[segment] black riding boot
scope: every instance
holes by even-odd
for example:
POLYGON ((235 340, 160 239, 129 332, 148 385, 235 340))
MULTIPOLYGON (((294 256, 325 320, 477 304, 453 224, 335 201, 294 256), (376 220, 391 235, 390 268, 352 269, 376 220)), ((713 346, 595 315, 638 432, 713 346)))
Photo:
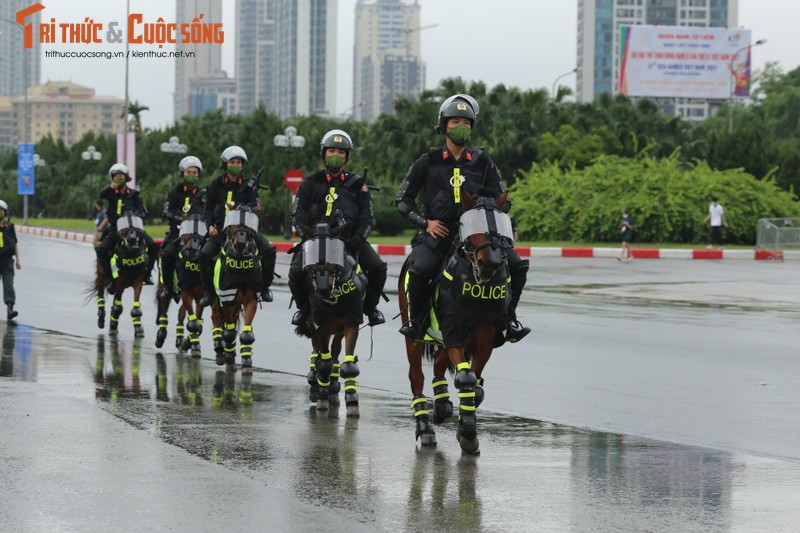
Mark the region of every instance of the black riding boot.
POLYGON ((514 343, 519 341, 531 332, 531 328, 523 326, 517 319, 516 314, 516 309, 526 282, 526 276, 528 268, 528 261, 522 261, 516 270, 511 273, 511 280, 510 287, 511 299, 509 307, 509 320, 506 332, 506 341, 514 343))
POLYGON ((145 276, 144 285, 155 285, 152 276, 152 271, 158 258, 159 250, 159 245, 155 244, 147 246, 148 255, 148 259, 147 270, 145 276))
POLYGON ((212 273, 210 271, 210 266, 202 264, 200 265, 202 282, 205 293, 198 303, 199 306, 208 307, 212 302, 217 294, 214 286, 212 273))
POLYGON ((261 300, 264 302, 273 302, 273 295, 270 288, 273 282, 277 256, 277 251, 274 246, 269 246, 264 252, 261 263, 262 277, 263 287, 261 295, 261 300))
POLYGON ((293 282, 290 272, 289 287, 293 298, 298 309, 292 317, 291 323, 296 326, 300 326, 308 320, 309 312, 309 299, 306 293, 303 279, 293 282))
POLYGON ((377 307, 386 279, 387 274, 386 269, 367 273, 368 280, 364 300, 364 314, 368 317, 368 326, 375 326, 385 323, 385 317, 377 307))
POLYGON ((428 311, 429 300, 428 281, 421 275, 409 272, 408 291, 408 307, 409 321, 400 328, 400 333, 409 338, 415 340, 422 338, 425 332, 424 327, 426 323, 426 318, 425 316, 428 311))
POLYGON ((166 293, 172 297, 178 296, 180 291, 176 288, 175 279, 175 259, 167 255, 163 256, 161 256, 161 280, 165 289, 166 293))
POLYGON ((7 304, 7 320, 11 320, 18 316, 18 312, 14 309, 14 304, 7 304))

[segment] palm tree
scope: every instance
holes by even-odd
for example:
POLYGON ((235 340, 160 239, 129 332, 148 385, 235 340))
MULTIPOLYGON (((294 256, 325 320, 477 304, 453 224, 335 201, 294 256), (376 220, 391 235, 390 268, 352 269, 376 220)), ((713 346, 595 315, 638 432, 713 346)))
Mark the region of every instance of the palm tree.
POLYGON ((127 114, 134 116, 132 121, 134 127, 135 137, 137 141, 141 139, 142 135, 141 117, 140 116, 141 112, 149 110, 149 107, 142 105, 137 101, 132 101, 134 102, 129 102, 128 107, 127 114))

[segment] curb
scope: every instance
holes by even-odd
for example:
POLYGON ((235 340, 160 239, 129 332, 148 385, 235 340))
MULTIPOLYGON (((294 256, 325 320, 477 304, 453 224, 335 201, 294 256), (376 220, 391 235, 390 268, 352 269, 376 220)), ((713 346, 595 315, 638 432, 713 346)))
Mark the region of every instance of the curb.
MULTIPOLYGON (((785 259, 800 259, 800 251, 784 251, 779 254, 766 250, 720 250, 698 249, 659 249, 631 248, 634 259, 643 259, 734 260, 766 260, 785 259)), ((515 247, 521 257, 541 258, 564 257, 573 258, 617 258, 620 249, 614 248, 546 247, 515 247)), ((87 233, 29 226, 15 226, 19 233, 56 239, 87 243, 93 243, 93 233, 87 233)), ((411 250, 411 245, 385 244, 372 244, 379 255, 394 255, 407 256, 411 250)), ((298 243, 277 241, 272 243, 279 252, 285 252, 298 243)), ((162 239, 153 239, 160 244, 162 239)))

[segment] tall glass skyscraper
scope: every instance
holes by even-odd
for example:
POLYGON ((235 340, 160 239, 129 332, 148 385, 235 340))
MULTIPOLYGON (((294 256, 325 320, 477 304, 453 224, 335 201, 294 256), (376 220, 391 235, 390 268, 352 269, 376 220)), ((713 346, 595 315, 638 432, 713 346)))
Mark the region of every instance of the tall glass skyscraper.
POLYGON ((22 27, 15 23, 16 12, 34 3, 27 0, 3 0, 0 4, 0 97, 24 96, 25 75, 27 75, 27 86, 39 85, 41 81, 41 48, 36 37, 42 11, 30 16, 26 21, 32 23, 34 32, 33 47, 29 49, 24 48, 23 34, 22 27))

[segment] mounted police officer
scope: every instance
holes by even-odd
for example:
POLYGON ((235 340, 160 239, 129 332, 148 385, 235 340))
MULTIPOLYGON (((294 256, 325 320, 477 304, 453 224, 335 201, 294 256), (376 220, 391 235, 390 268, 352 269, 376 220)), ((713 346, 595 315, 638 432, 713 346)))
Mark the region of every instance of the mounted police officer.
POLYGON ((18 271, 22 268, 19 251, 19 246, 14 224, 10 220, 10 214, 8 204, 4 201, 0 199, 0 277, 2 277, 3 299, 7 307, 7 320, 12 320, 18 316, 18 312, 14 309, 16 298, 14 286, 15 267, 18 271))
MULTIPOLYGON (((117 221, 122 214, 128 211, 132 212, 143 219, 147 217, 148 212, 138 190, 132 188, 128 185, 132 180, 128 167, 120 163, 116 163, 108 170, 111 181, 99 194, 98 200, 107 202, 107 211, 109 232, 95 249, 98 261, 107 281, 107 290, 110 294, 114 294, 114 287, 110 261, 118 242, 117 227, 117 221)), ((145 284, 152 285, 151 271, 158 256, 159 247, 147 233, 143 232, 143 238, 146 244, 148 253, 148 263, 146 273, 145 284)))
MULTIPOLYGON (((240 146, 231 146, 222 151, 220 168, 225 172, 213 181, 207 189, 204 215, 208 230, 209 237, 199 253, 199 261, 205 293, 199 304, 203 306, 209 305, 215 296, 215 291, 213 283, 214 259, 218 254, 223 243, 223 229, 225 217, 229 212, 241 205, 248 206, 255 213, 260 212, 260 197, 255 183, 243 177, 244 168, 248 160, 245 152, 240 146)), ((277 251, 260 232, 256 232, 255 238, 261 260, 263 288, 260 300, 267 302, 274 301, 270 287, 273 282, 277 251)))
MULTIPOLYGON (((296 227, 313 229, 318 223, 333 221, 332 226, 337 228, 341 222, 346 225, 340 234, 346 241, 346 248, 358 261, 368 280, 364 301, 364 311, 370 326, 382 324, 386 320, 377 307, 387 276, 387 266, 367 241, 374 224, 372 201, 364 179, 359 175, 344 170, 353 146, 350 136, 342 130, 335 129, 326 133, 321 140, 320 156, 324 163, 324 169, 308 176, 299 187, 293 212, 293 222, 296 227)), ((292 324, 299 325, 307 320, 310 312, 302 268, 302 253, 297 250, 292 259, 289 274, 289 286, 298 309, 292 319, 292 324)))
POLYGON ((196 156, 187 156, 181 160, 178 166, 181 182, 167 193, 163 213, 163 218, 169 221, 169 228, 166 234, 160 251, 161 279, 166 291, 172 296, 178 296, 178 292, 173 281, 179 248, 179 231, 181 223, 190 215, 204 215, 206 190, 197 185, 199 179, 202 172, 202 163, 196 156))
MULTIPOLYGON (((413 314, 399 332, 412 339, 420 339, 424 334, 425 316, 429 308, 431 293, 430 281, 436 274, 458 234, 459 217, 465 209, 461 202, 461 196, 456 189, 461 187, 474 196, 489 194, 496 197, 506 191, 499 169, 482 149, 474 150, 467 147, 479 110, 479 104, 469 95, 457 94, 446 99, 439 108, 436 132, 446 136, 445 146, 432 149, 413 163, 400 187, 395 202, 399 210, 413 225, 421 230, 421 242, 416 243, 409 257, 409 279, 408 284, 409 306, 413 314), (416 198, 422 191, 424 198, 424 212, 417 209, 416 198)), ((510 289, 511 293, 510 316, 505 338, 511 342, 517 342, 530 332, 530 328, 523 327, 516 318, 515 310, 526 282, 529 262, 521 259, 512 248, 506 251, 511 277, 510 289)), ((508 211, 511 202, 507 202, 503 210, 508 211)))

